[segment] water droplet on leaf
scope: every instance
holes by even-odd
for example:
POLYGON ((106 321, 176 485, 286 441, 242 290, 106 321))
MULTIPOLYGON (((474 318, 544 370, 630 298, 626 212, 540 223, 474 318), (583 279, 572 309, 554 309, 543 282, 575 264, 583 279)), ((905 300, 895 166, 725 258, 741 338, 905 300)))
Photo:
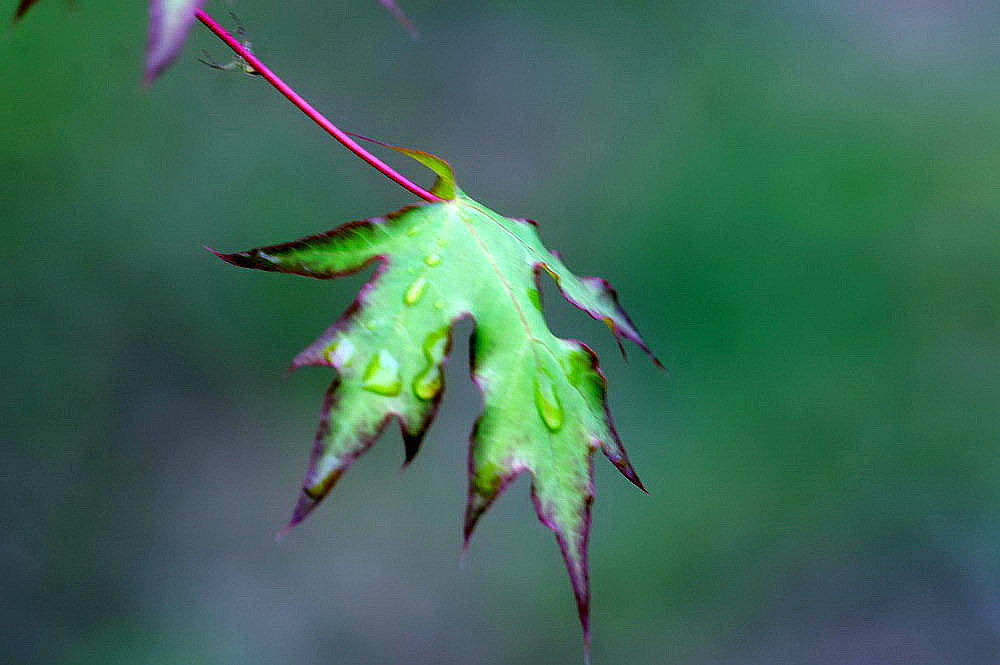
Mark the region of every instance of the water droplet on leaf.
POLYGON ((328 347, 326 353, 328 361, 335 366, 342 367, 348 364, 355 354, 356 348, 354 344, 346 337, 342 337, 328 347))
POLYGON ((404 295, 404 303, 411 306, 417 303, 424 293, 427 283, 426 279, 424 277, 420 277, 410 284, 404 295))
POLYGON ((443 383, 440 371, 436 366, 432 366, 419 374, 413 381, 413 389, 416 396, 423 400, 428 401, 433 399, 441 390, 443 383))
POLYGON ((446 327, 431 333, 424 339, 423 348, 425 358, 430 361, 439 362, 443 359, 447 346, 449 329, 446 327))
POLYGON ((278 264, 282 262, 282 257, 270 255, 262 251, 258 251, 257 254, 259 257, 269 262, 274 264, 278 264))
POLYGON ((562 428, 564 421, 564 413, 552 380, 542 371, 536 381, 535 390, 535 404, 540 416, 548 429, 554 432, 558 431, 562 428))
POLYGON ((423 345, 423 354, 427 364, 414 380, 412 385, 414 392, 420 399, 429 401, 439 393, 443 385, 443 378, 438 366, 442 361, 447 348, 448 340, 448 328, 444 328, 428 335, 425 339, 423 345))
POLYGON ((398 361, 387 350, 380 350, 371 360, 366 368, 362 384, 365 389, 378 394, 388 396, 398 395, 401 389, 401 381, 398 361))

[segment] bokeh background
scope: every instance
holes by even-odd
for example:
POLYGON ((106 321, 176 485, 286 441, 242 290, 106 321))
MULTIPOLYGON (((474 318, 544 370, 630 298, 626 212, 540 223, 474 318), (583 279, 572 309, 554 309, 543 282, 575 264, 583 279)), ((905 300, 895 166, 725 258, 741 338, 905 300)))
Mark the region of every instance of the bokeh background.
MULTIPOLYGON (((220 20, 235 8, 263 59, 345 127, 452 159, 465 190, 501 212, 540 219, 542 236, 578 273, 607 276, 669 371, 659 372, 637 353, 624 363, 604 328, 547 293, 548 318, 558 334, 583 338, 602 355, 618 426, 651 495, 641 495, 599 457, 592 553, 595 664, 989 664, 1000 662, 1000 187, 1000 9, 993 0, 705 2, 459 1, 399 0, 423 32, 416 42, 373 0, 245 1, 207 6, 220 20)), ((285 364, 340 314, 367 275, 329 282, 238 270, 215 260, 201 245, 233 250, 295 238, 404 205, 410 197, 333 143, 259 79, 213 71, 196 62, 201 47, 225 62, 226 50, 198 26, 181 58, 151 90, 139 85, 146 3, 46 0, 0 39, 0 222, 3 232, 0 494, 0 661, 10 663, 543 665, 581 662, 580 637, 570 590, 552 534, 537 522, 522 478, 482 522, 464 568, 459 566, 467 435, 480 403, 464 367, 465 341, 454 352, 443 409, 413 467, 400 474, 402 442, 393 430, 359 461, 315 515, 283 542, 273 541, 297 494, 329 372, 314 368, 284 380, 285 364)))

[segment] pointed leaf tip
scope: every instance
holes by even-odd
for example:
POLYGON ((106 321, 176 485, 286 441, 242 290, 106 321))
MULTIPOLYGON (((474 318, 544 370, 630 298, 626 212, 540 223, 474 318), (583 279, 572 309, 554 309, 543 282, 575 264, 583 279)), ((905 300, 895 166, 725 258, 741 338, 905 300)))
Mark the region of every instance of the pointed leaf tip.
POLYGON ((321 499, 315 499, 303 490, 300 495, 293 510, 292 516, 287 524, 279 533, 283 536, 287 534, 306 519, 311 512, 319 505, 321 499))
POLYGON ((179 53, 186 39, 197 12, 204 4, 205 0, 151 0, 149 12, 149 26, 145 66, 144 79, 147 85, 152 84, 155 80, 173 61, 179 53))
POLYGON ((404 461, 402 465, 401 470, 408 468, 418 454, 424 435, 424 430, 414 434, 409 432, 405 425, 401 425, 401 432, 404 444, 404 461))
MULTIPOLYGON (((532 485, 532 499, 540 521, 554 531, 571 583, 576 603, 585 646, 589 645, 590 633, 590 592, 588 550, 593 494, 588 480, 588 490, 574 506, 570 507, 553 505, 540 496, 537 484, 532 485)), ((593 471, 592 460, 588 465, 591 478, 593 471)))
POLYGON ((20 20, 34 4, 36 4, 37 0, 21 0, 16 9, 13 18, 13 22, 16 22, 20 20))
POLYGON ((630 461, 626 458, 620 461, 611 460, 619 470, 624 477, 644 493, 648 495, 649 493, 647 489, 635 471, 630 461))

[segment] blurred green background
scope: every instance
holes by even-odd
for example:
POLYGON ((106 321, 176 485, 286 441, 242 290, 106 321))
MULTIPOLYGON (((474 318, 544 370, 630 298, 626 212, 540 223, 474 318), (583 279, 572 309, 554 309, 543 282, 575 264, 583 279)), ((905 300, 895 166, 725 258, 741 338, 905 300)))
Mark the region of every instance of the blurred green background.
MULTIPOLYGON (((500 212, 539 219, 543 238, 577 273, 607 276, 670 372, 659 372, 638 354, 623 363, 604 327, 548 294, 548 317, 557 333, 590 342, 602 357, 618 427, 652 496, 640 494, 598 457, 592 553, 594 663, 611 664, 989 664, 1000 662, 1000 187, 1000 9, 994 1, 868 0, 767 2, 399 1, 423 31, 416 42, 373 0, 310 2, 245 1, 207 6, 219 18, 238 10, 259 55, 343 127, 434 152, 454 161, 464 190, 500 212)), ((483 519, 464 568, 458 566, 467 434, 480 406, 464 365, 465 341, 454 352, 443 409, 414 465, 401 475, 402 444, 393 430, 357 463, 315 516, 280 544, 272 536, 288 516, 305 466, 328 372, 312 368, 284 381, 285 365, 344 309, 366 275, 326 282, 233 269, 200 248, 235 250, 294 238, 407 204, 409 196, 333 143, 259 79, 213 71, 196 62, 201 47, 226 61, 225 49, 197 26, 181 58, 151 90, 139 85, 146 3, 46 0, 0 38, 0 223, 3 229, 3 411, 0 415, 0 661, 14 663, 579 664, 580 637, 570 590, 552 534, 535 520, 524 478, 483 519)))

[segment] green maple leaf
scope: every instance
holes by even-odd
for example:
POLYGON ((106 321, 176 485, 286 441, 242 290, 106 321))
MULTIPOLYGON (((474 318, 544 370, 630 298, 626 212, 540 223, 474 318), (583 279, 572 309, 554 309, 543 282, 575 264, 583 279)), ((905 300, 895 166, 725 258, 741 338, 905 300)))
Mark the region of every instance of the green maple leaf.
POLYGON ((608 325, 612 332, 649 351, 604 279, 574 276, 557 256, 542 245, 533 222, 507 218, 470 199, 456 187, 450 165, 429 153, 397 148, 435 170, 439 176, 432 192, 445 201, 404 208, 387 216, 349 223, 331 231, 292 242, 217 256, 236 266, 327 279, 351 273, 377 262, 375 273, 340 319, 293 360, 292 369, 312 364, 333 367, 338 375, 328 390, 304 486, 286 531, 300 522, 320 503, 355 459, 365 452, 394 417, 401 423, 407 463, 412 460, 435 414, 443 391, 443 365, 449 353, 453 324, 467 316, 476 324, 470 347, 473 380, 483 393, 484 409, 473 430, 469 458, 470 479, 464 529, 465 546, 480 516, 521 472, 530 472, 536 515, 556 534, 572 583, 585 636, 588 632, 589 590, 587 548, 592 498, 592 454, 599 447, 625 477, 644 490, 615 431, 605 400, 605 380, 594 353, 581 342, 554 337, 544 321, 538 281, 543 272, 554 277, 565 299, 608 325))

